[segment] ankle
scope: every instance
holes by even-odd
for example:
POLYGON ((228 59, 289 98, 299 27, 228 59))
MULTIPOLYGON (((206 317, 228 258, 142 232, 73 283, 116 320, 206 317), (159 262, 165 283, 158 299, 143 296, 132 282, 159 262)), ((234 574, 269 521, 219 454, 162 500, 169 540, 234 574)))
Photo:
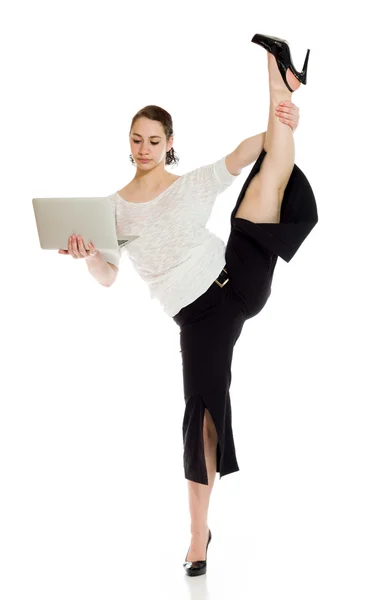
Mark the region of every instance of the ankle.
POLYGON ((292 94, 291 92, 286 90, 287 89, 279 89, 271 88, 270 91, 270 106, 272 107, 276 107, 282 102, 292 102, 292 94))
POLYGON ((209 528, 206 522, 205 524, 193 526, 191 526, 191 535, 192 537, 196 537, 203 536, 207 531, 208 533, 209 528))

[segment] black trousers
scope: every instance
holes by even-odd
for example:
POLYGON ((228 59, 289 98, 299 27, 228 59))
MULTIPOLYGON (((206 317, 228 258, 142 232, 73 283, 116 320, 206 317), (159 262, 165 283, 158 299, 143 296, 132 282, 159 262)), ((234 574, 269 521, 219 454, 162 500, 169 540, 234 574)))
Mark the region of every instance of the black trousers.
POLYGON ((271 284, 278 256, 288 263, 318 221, 317 207, 312 189, 305 176, 295 163, 286 188, 281 206, 280 223, 256 223, 235 217, 250 181, 257 174, 267 152, 262 150, 243 186, 231 216, 231 230, 225 253, 226 265, 217 280, 222 284, 229 279, 221 288, 216 282, 211 282, 207 291, 172 318, 180 328, 180 345, 182 358, 185 408, 183 423, 184 471, 186 479, 207 485, 208 479, 204 453, 203 426, 204 413, 207 408, 212 418, 218 435, 217 454, 217 472, 222 476, 239 470, 235 450, 232 426, 230 394, 231 368, 234 347, 246 320, 255 316, 263 309, 271 293, 271 284))

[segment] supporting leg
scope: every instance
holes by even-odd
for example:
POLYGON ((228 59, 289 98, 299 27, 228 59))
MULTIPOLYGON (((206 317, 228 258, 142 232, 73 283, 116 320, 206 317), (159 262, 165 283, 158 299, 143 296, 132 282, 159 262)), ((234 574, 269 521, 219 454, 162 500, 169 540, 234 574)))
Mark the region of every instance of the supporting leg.
POLYGON ((285 86, 273 55, 268 52, 268 63, 270 98, 270 105, 267 132, 265 138, 264 149, 267 153, 264 159, 259 172, 251 181, 235 217, 249 220, 255 223, 280 223, 280 211, 285 189, 293 169, 295 156, 295 149, 292 129, 280 121, 275 112, 276 106, 282 101, 291 101, 292 94, 285 86))
POLYGON ((203 434, 205 455, 208 479, 208 485, 201 484, 188 480, 188 490, 189 504, 191 519, 191 545, 186 560, 190 561, 201 560, 205 560, 205 553, 208 537, 208 529, 207 518, 210 499, 216 474, 216 456, 218 436, 209 411, 205 408, 205 415, 203 423, 203 434))

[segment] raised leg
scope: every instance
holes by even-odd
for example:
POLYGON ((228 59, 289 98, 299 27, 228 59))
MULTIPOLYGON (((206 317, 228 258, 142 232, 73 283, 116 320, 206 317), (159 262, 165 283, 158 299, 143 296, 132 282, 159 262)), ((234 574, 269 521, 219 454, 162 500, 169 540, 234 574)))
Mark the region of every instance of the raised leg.
MULTIPOLYGON (((235 217, 246 219, 255 223, 280 223, 280 211, 285 189, 293 169, 295 156, 295 149, 292 129, 287 125, 281 122, 275 113, 276 106, 283 101, 291 101, 292 95, 285 85, 283 81, 274 56, 268 52, 268 60, 270 103, 268 125, 264 145, 264 149, 267 153, 264 159, 259 172, 251 181, 242 200, 235 217)), ((298 81, 288 69, 287 78, 292 88, 296 89, 298 81)))
POLYGON ((188 490, 189 504, 191 519, 191 542, 189 551, 186 558, 187 561, 205 560, 205 554, 208 537, 208 527, 207 518, 210 499, 216 473, 216 456, 218 436, 209 411, 205 408, 205 415, 203 423, 203 434, 205 455, 208 478, 208 485, 198 483, 188 480, 188 490))

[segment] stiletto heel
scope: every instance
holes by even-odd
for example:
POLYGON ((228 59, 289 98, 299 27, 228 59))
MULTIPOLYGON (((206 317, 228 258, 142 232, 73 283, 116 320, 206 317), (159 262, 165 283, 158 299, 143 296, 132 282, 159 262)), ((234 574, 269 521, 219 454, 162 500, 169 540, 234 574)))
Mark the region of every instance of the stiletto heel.
POLYGON ((190 549, 190 546, 185 558, 185 562, 183 566, 187 575, 190 576, 196 576, 205 574, 207 570, 207 549, 212 537, 210 529, 209 534, 208 542, 206 548, 206 560, 192 561, 186 561, 187 555, 190 549))
POLYGON ((257 33, 253 37, 251 41, 263 47, 276 58, 277 64, 285 84, 290 91, 294 92, 289 85, 286 79, 286 72, 289 67, 294 76, 303 84, 306 85, 306 80, 308 61, 309 59, 310 49, 308 49, 306 55, 303 67, 301 72, 296 71, 291 58, 291 54, 289 46, 286 40, 275 37, 257 33))

